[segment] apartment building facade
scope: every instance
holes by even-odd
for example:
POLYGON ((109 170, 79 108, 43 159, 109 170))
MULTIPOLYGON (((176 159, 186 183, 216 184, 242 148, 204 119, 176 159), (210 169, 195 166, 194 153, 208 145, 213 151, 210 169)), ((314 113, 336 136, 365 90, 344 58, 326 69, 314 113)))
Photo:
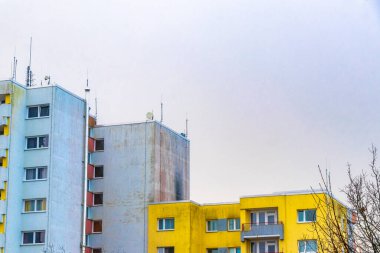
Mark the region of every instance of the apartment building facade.
POLYGON ((88 252, 96 253, 101 252, 146 252, 147 244, 148 212, 148 203, 164 201, 189 200, 189 143, 188 139, 158 122, 149 121, 139 123, 108 126, 94 126, 90 131, 90 152, 88 205, 87 236, 87 242, 88 252))
POLYGON ((90 116, 86 101, 59 86, 26 87, 12 81, 0 81, 0 253, 35 253, 48 252, 53 246, 56 250, 60 248, 71 253, 88 252, 92 253, 107 252, 145 252, 147 237, 147 206, 149 202, 183 200, 189 198, 189 140, 158 122, 152 121, 130 124, 96 126, 96 119, 90 116))
POLYGON ((149 230, 148 253, 172 253, 176 252, 185 253, 275 253, 279 252, 288 253, 316 253, 318 248, 317 236, 314 231, 312 224, 316 222, 324 222, 318 219, 322 208, 315 202, 315 197, 322 198, 326 195, 322 192, 316 193, 308 191, 301 192, 287 192, 264 195, 242 197, 238 203, 207 204, 201 205, 191 201, 186 201, 149 204, 149 230))
POLYGON ((2 159, 2 166, 0 175, 1 187, 1 207, 2 221, 0 229, 0 247, 2 252, 28 253, 41 252, 50 244, 65 247, 66 251, 77 252, 80 244, 82 218, 81 214, 82 206, 82 198, 81 191, 83 183, 84 132, 85 126, 83 118, 85 110, 85 104, 84 100, 57 86, 51 86, 31 89, 10 81, 0 81, 0 116, 1 122, 0 151, 2 159))

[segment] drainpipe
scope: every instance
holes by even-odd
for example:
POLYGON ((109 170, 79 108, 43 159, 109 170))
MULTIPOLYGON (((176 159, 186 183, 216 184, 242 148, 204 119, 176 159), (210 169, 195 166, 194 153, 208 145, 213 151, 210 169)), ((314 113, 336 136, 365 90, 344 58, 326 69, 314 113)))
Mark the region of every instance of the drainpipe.
MULTIPOLYGON (((85 101, 85 111, 86 109, 85 116, 85 136, 84 163, 84 172, 83 193, 83 206, 82 235, 82 241, 81 245, 82 249, 82 253, 85 253, 86 249, 86 231, 87 211, 87 198, 88 178, 87 174, 88 160, 88 149, 89 129, 89 109, 87 99, 85 101)), ((86 91, 86 96, 87 94, 87 89, 86 91)))

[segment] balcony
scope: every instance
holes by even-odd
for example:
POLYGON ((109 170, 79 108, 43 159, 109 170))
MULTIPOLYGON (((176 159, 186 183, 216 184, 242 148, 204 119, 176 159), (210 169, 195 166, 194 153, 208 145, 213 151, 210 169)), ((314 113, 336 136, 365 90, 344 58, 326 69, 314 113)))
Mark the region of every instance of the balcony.
POLYGON ((95 152, 95 139, 90 137, 88 139, 88 152, 91 153, 95 152))
POLYGON ((5 188, 5 182, 8 181, 8 173, 6 168, 0 167, 0 190, 4 190, 5 188))
POLYGON ((98 233, 100 234, 91 234, 87 235, 87 246, 91 248, 99 248, 103 247, 103 238, 102 234, 98 233))
POLYGON ((11 105, 9 104, 0 104, 0 117, 10 117, 11 105))
POLYGON ((7 117, 1 116, 0 117, 0 126, 4 126, 7 125, 8 121, 7 117))
POLYGON ((0 223, 3 223, 4 222, 3 218, 5 213, 6 213, 6 204, 4 200, 0 200, 0 223))
POLYGON ((5 234, 0 234, 0 248, 3 248, 5 245, 5 234))
POLYGON ((8 149, 9 147, 9 136, 1 135, 0 136, 0 149, 8 149))
POLYGON ((282 222, 272 223, 264 222, 266 223, 247 223, 242 225, 241 241, 243 241, 247 239, 266 238, 278 238, 282 240, 284 239, 284 230, 282 222))

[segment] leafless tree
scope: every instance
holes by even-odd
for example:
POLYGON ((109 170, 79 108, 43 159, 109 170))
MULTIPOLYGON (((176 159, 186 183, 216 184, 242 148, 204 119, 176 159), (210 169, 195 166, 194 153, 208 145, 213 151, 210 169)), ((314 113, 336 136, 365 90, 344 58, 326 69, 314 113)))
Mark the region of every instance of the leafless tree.
POLYGON ((314 198, 318 207, 317 222, 312 224, 313 230, 317 237, 318 241, 318 246, 321 252, 335 253, 348 252, 373 253, 380 253, 380 171, 377 165, 377 148, 373 145, 369 150, 371 154, 371 161, 369 164, 369 170, 364 170, 358 175, 353 175, 350 163, 347 166, 347 173, 349 182, 342 190, 346 197, 347 207, 335 199, 333 194, 331 180, 329 173, 323 174, 321 169, 319 168, 322 181, 320 185, 324 194, 314 194, 314 198))

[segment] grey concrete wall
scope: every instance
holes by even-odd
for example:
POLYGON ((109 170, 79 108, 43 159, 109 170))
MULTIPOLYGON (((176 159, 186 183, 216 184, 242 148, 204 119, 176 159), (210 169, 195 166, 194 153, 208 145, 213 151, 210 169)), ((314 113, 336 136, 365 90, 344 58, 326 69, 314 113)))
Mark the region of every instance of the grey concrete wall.
POLYGON ((63 246, 67 252, 73 253, 80 252, 82 215, 82 200, 84 172, 84 163, 85 117, 85 106, 84 101, 63 90, 56 86, 53 91, 52 114, 52 126, 50 142, 51 146, 51 165, 49 177, 49 181, 48 242, 57 246, 63 246))
POLYGON ((104 165, 104 179, 91 180, 89 188, 94 192, 103 192, 104 203, 102 207, 96 207, 91 208, 92 214, 97 216, 102 215, 103 226, 102 243, 99 236, 89 236, 89 244, 95 246, 101 246, 108 252, 123 250, 127 252, 146 252, 147 236, 147 203, 155 201, 185 199, 189 197, 189 144, 188 140, 156 122, 144 122, 142 123, 96 127, 93 132, 95 138, 104 138, 105 148, 104 152, 96 152, 91 156, 94 165, 104 165), (101 208, 103 211, 96 211, 101 208))

